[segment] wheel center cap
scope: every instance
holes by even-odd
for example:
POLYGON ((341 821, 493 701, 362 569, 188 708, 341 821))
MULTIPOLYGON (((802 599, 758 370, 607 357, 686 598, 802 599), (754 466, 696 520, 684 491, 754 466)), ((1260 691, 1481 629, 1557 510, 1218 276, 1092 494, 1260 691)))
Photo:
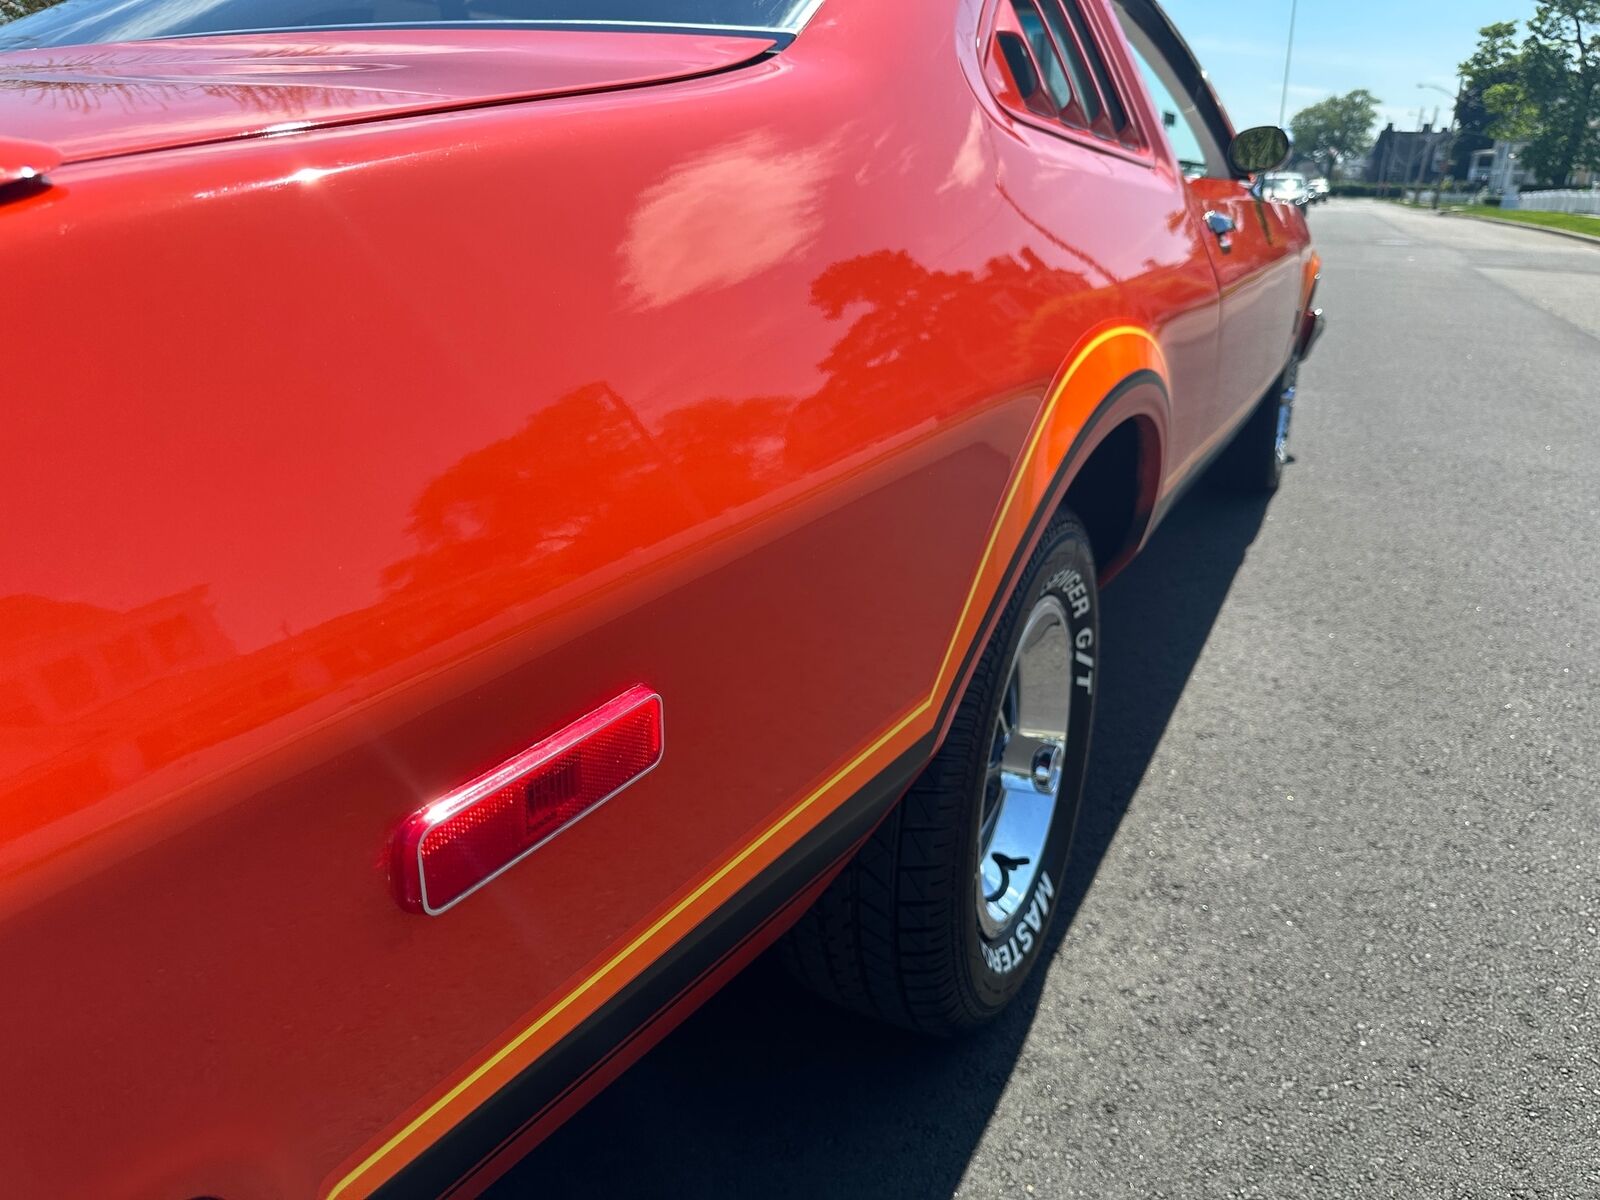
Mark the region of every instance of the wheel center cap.
POLYGON ((1064 747, 1059 744, 1049 744, 1040 747, 1035 753, 1032 771, 1032 781, 1037 791, 1046 794, 1054 793, 1058 789, 1061 777, 1064 754, 1064 747))

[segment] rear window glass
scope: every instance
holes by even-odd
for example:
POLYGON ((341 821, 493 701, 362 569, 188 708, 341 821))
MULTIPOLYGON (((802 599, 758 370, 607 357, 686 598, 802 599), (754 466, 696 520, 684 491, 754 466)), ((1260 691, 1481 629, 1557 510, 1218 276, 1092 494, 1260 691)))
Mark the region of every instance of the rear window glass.
POLYGON ((1065 69, 1052 43, 1051 37, 1037 8, 1026 0, 1017 0, 1014 9, 1053 104, 1058 109, 1064 109, 1072 102, 1073 92, 1067 78, 1065 69))
POLYGON ((59 0, 0 0, 0 26, 0 50, 30 47, 94 44, 154 38, 281 30, 431 27, 462 25, 626 27, 701 28, 736 31, 796 33, 822 0, 59 0))

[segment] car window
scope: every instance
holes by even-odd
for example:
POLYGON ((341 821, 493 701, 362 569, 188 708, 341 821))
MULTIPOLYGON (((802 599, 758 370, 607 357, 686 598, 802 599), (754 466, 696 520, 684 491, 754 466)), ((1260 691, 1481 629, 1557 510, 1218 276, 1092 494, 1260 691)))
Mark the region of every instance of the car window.
POLYGON ((1143 148, 1138 129, 1129 118, 1124 96, 1106 63, 1098 35, 1075 0, 1007 0, 997 8, 996 47, 1004 57, 1024 107, 1031 113, 1128 149, 1143 148), (1007 15, 1015 22, 1008 30, 1007 15))
POLYGON ((0 49, 93 44, 162 37, 324 28, 429 27, 491 23, 498 25, 580 25, 708 28, 735 31, 798 32, 822 0, 370 0, 358 6, 334 0, 63 0, 49 7, 0 27, 0 49))
POLYGON ((1052 37, 1066 58, 1067 69, 1071 75, 1074 89, 1085 119, 1091 123, 1099 118, 1100 112, 1100 102, 1094 85, 1090 79, 1088 68, 1082 57, 1059 4, 1051 0, 1043 8, 1044 17, 1049 23, 1052 37))
MULTIPOLYGON (((1015 7, 1016 15, 1051 101, 1057 110, 1066 110, 1074 98, 1074 89, 1067 77, 1067 71, 1058 53, 1051 33, 1047 30, 1042 16, 1036 5, 1029 0, 1016 0, 1015 7)), ((1082 96, 1081 82, 1077 93, 1082 96)), ((1047 2, 1046 11, 1052 7, 1047 2)))
POLYGON ((1114 0, 1114 9, 1125 34, 1134 59, 1151 96, 1162 131, 1187 176, 1223 179, 1234 178, 1227 156, 1227 144, 1233 134, 1206 78, 1159 8, 1146 0, 1114 0))
POLYGON ((1184 105, 1179 102, 1146 58, 1135 47, 1134 56, 1145 84, 1149 90, 1163 132, 1186 175, 1203 176, 1207 173, 1207 157, 1190 114, 1186 114, 1184 105))
MULTIPOLYGON (((1062 0, 1061 8, 1070 22, 1080 50, 1080 70, 1085 63, 1092 73, 1100 96, 1104 102, 1104 113, 1112 132, 1121 135, 1127 130, 1128 122, 1125 107, 1106 66, 1101 48, 1087 22, 1077 0, 1062 0)), ((1092 119, 1099 120, 1102 114, 1097 104, 1097 111, 1091 113, 1092 119)))

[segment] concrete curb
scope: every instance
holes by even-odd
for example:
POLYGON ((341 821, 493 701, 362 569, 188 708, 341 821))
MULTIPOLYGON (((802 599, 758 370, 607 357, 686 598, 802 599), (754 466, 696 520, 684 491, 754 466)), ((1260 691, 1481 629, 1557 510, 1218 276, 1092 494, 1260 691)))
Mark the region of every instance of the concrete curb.
POLYGON ((1578 232, 1507 219, 1440 210, 1441 215, 1493 224, 1555 235, 1597 246, 1600 246, 1600 236, 1591 235, 1578 232))

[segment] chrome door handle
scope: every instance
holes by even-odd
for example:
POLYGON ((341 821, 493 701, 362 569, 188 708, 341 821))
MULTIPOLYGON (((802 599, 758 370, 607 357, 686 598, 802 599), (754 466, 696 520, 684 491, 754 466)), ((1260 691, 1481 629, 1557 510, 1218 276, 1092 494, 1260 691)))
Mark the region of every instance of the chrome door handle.
POLYGON ((1217 239, 1223 252, 1231 253, 1231 235, 1237 230, 1237 224, 1231 217, 1224 213, 1213 210, 1205 212, 1204 220, 1207 227, 1217 239))

